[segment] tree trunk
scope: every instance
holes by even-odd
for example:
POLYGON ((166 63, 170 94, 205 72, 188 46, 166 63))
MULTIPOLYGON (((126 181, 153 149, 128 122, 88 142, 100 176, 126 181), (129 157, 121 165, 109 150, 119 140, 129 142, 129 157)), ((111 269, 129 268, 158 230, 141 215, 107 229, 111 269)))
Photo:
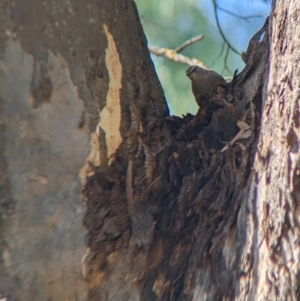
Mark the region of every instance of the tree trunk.
POLYGON ((300 6, 296 1, 274 1, 270 20, 249 43, 246 67, 229 86, 226 104, 216 106, 213 98, 204 99, 209 103, 195 117, 189 114, 183 118, 169 116, 166 102, 147 49, 147 45, 134 3, 130 0, 75 1, 44 2, 15 0, 1 5, 0 18, 4 28, 0 34, 1 59, 0 63, 0 114, 1 230, 0 297, 9 300, 280 300, 298 300, 299 259, 298 208, 300 187, 299 134, 299 38, 297 34, 300 6), (238 141, 223 151, 224 141, 230 141, 239 131, 236 125, 239 118, 250 124, 251 136, 238 141), (242 115, 235 118, 232 109, 238 107, 242 115))

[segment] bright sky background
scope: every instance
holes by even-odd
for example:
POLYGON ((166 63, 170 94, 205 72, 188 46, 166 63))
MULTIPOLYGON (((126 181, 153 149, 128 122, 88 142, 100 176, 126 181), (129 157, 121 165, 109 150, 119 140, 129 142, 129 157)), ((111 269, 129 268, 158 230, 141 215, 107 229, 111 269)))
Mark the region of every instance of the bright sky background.
MULTIPOLYGON (((270 12, 270 3, 263 2, 260 0, 250 0, 246 1, 236 0, 219 0, 217 2, 219 7, 223 8, 240 16, 261 15, 263 17, 257 17, 246 20, 240 19, 230 15, 228 13, 218 10, 218 14, 221 26, 228 39, 237 50, 241 52, 245 50, 251 37, 261 28, 266 18, 270 12)), ((208 18, 209 23, 211 27, 211 34, 214 35, 218 31, 214 15, 213 3, 209 0, 198 0, 197 6, 208 18)), ((216 35, 216 40, 222 41, 220 34, 216 35)))

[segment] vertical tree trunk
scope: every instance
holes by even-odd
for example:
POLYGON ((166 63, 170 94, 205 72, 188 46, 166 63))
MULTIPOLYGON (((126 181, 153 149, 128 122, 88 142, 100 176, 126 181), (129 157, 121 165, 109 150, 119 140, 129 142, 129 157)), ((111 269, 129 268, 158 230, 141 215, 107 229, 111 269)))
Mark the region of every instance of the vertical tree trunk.
POLYGON ((270 53, 267 80, 264 91, 260 136, 253 166, 253 198, 249 200, 253 205, 253 217, 256 226, 253 235, 256 241, 253 256, 252 288, 250 296, 254 300, 299 300, 300 278, 299 254, 300 250, 299 222, 300 188, 300 160, 299 143, 300 139, 299 122, 299 104, 300 70, 299 66, 300 48, 299 28, 300 12, 300 4, 296 1, 278 1, 272 13, 272 29, 270 37, 270 53))
POLYGON ((145 39, 133 1, 27 1, 1 1, 0 18, 1 29, 0 38, 0 115, 1 152, 0 157, 0 187, 1 239, 0 296, 9 300, 88 300, 89 285, 82 276, 81 260, 85 252, 84 236, 87 231, 81 226, 85 208, 80 198, 81 185, 79 174, 84 182, 87 174, 92 175, 91 164, 103 167, 108 164, 107 156, 113 161, 113 154, 129 132, 131 106, 135 105, 145 124, 157 119, 167 115, 167 107, 148 52, 145 39), (101 118, 101 126, 107 133, 106 137, 98 137, 95 132, 99 121, 99 111, 101 118))

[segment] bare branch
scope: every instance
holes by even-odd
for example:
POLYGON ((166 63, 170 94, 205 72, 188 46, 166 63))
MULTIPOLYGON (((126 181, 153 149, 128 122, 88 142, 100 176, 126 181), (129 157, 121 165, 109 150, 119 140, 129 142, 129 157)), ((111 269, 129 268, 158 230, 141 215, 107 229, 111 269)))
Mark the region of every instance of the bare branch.
POLYGON ((220 53, 219 54, 214 60, 211 65, 211 69, 212 68, 218 59, 221 58, 222 55, 225 48, 226 43, 225 42, 224 40, 222 46, 220 53))
POLYGON ((226 9, 222 8, 217 5, 217 7, 219 10, 224 12, 237 18, 247 20, 248 22, 248 19, 255 18, 261 18, 264 16, 260 15, 256 15, 242 16, 234 13, 226 9))
POLYGON ((224 70, 222 71, 227 70, 230 74, 231 72, 227 64, 227 61, 229 53, 229 48, 227 44, 227 47, 224 59, 224 70))
MULTIPOLYGON (((153 54, 167 58, 172 61, 179 63, 185 64, 190 66, 197 65, 207 69, 201 61, 195 58, 187 57, 178 53, 184 49, 192 44, 202 40, 204 36, 203 35, 199 35, 188 40, 179 46, 174 50, 166 48, 162 48, 155 46, 149 46, 149 51, 153 54)), ((226 37, 221 27, 218 15, 218 9, 226 13, 238 18, 247 20, 253 18, 262 17, 261 15, 257 15, 241 16, 230 11, 226 9, 222 8, 217 5, 217 0, 212 0, 214 8, 214 12, 217 25, 219 32, 222 37, 224 42, 220 53, 216 59, 213 63, 214 64, 217 59, 221 57, 224 51, 226 44, 227 48, 225 53, 224 62, 224 70, 230 71, 227 64, 228 54, 229 56, 229 50, 231 50, 235 53, 242 56, 242 54, 233 47, 226 37)))
POLYGON ((202 40, 204 37, 203 35, 199 35, 199 36, 194 37, 188 40, 176 48, 174 51, 178 53, 182 51, 185 48, 192 44, 202 40))
POLYGON ((149 51, 153 54, 164 57, 172 61, 179 63, 185 64, 190 66, 195 65, 197 65, 203 68, 207 69, 207 67, 199 60, 195 58, 191 58, 178 53, 174 50, 173 50, 166 48, 160 48, 156 46, 149 46, 149 51))
POLYGON ((212 0, 214 7, 214 12, 215 16, 218 29, 220 33, 220 34, 225 42, 232 51, 239 55, 241 55, 242 54, 238 52, 230 43, 225 36, 220 25, 218 16, 217 12, 218 8, 216 1, 217 0, 212 0))

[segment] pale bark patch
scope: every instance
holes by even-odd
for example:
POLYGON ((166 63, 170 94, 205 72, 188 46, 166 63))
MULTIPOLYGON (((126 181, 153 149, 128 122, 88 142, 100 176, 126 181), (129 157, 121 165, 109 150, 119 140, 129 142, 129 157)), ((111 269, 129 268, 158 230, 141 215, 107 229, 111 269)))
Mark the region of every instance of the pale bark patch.
POLYGON ((59 53, 56 57, 51 51, 48 51, 48 74, 53 86, 53 90, 50 102, 44 104, 33 111, 34 117, 34 129, 38 135, 49 142, 53 153, 59 154, 67 158, 76 157, 82 152, 82 149, 88 150, 88 136, 87 121, 82 128, 78 127, 84 108, 83 102, 79 97, 77 88, 73 83, 65 60, 59 53))
POLYGON ((122 87, 122 66, 115 42, 113 37, 110 33, 106 24, 104 24, 104 30, 107 38, 108 44, 106 51, 106 55, 105 59, 107 68, 109 73, 109 89, 108 89, 106 105, 100 113, 100 120, 99 125, 104 131, 106 135, 107 153, 108 158, 111 160, 113 155, 116 151, 122 141, 122 137, 120 133, 121 116, 120 95, 120 90, 122 87))

